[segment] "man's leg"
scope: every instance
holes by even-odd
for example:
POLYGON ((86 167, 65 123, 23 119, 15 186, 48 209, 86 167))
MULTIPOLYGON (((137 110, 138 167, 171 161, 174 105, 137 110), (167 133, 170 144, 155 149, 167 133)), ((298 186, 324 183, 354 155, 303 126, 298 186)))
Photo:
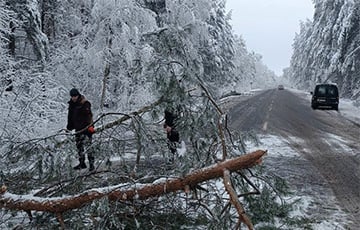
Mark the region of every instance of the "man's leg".
POLYGON ((173 163, 175 160, 176 155, 177 157, 177 143, 173 141, 169 141, 168 144, 169 149, 171 153, 171 155, 169 159, 169 161, 173 163))
POLYGON ((81 134, 79 134, 75 136, 76 146, 78 151, 79 163, 78 165, 73 168, 76 170, 83 169, 87 167, 85 163, 85 159, 84 148, 85 135, 81 134))
POLYGON ((87 154, 89 162, 89 171, 93 171, 95 169, 94 165, 94 161, 95 161, 93 148, 91 144, 92 144, 92 137, 86 135, 85 142, 85 151, 87 154))

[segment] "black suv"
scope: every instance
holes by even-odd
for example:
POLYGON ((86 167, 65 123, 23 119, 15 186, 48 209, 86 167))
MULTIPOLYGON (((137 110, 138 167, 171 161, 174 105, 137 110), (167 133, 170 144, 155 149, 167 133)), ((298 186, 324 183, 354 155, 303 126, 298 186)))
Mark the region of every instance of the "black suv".
POLYGON ((337 86, 333 84, 318 84, 317 86, 316 84, 314 91, 310 93, 312 94, 311 106, 313 109, 317 109, 319 107, 329 107, 333 109, 338 110, 339 100, 339 95, 337 86))

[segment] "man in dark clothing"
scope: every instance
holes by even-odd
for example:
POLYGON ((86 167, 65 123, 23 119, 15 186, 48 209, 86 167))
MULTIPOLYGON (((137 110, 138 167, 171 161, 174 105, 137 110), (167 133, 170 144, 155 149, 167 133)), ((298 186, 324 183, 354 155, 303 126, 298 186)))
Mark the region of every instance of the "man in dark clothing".
POLYGON ((78 151, 79 160, 79 164, 73 168, 76 170, 83 169, 87 167, 85 163, 85 150, 88 157, 90 167, 89 170, 92 171, 94 170, 94 158, 93 151, 91 147, 92 135, 94 132, 93 126, 89 126, 93 123, 92 116, 91 107, 91 103, 85 99, 85 97, 79 93, 77 89, 74 88, 70 90, 71 101, 70 99, 69 104, 67 130, 75 130, 76 134, 75 135, 76 146, 78 151))
POLYGON ((168 144, 168 146, 170 150, 173 154, 175 154, 177 150, 176 151, 177 143, 178 143, 180 138, 179 135, 178 131, 176 129, 175 124, 176 116, 172 113, 167 110, 165 110, 165 119, 164 128, 167 134, 167 137, 169 141, 168 144))

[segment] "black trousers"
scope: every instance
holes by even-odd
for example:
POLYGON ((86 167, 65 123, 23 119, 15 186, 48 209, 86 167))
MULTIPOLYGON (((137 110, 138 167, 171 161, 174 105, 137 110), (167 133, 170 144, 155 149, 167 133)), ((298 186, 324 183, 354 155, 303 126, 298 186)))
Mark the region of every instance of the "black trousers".
POLYGON ((168 142, 168 146, 171 152, 174 154, 176 153, 177 149, 176 149, 180 139, 178 131, 174 130, 176 129, 174 128, 169 132, 167 134, 168 142))

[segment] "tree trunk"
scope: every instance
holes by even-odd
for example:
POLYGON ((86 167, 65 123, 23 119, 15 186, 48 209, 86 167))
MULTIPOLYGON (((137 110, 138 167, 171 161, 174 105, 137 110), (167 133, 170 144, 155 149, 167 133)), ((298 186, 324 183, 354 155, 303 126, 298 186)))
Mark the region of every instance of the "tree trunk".
POLYGON ((182 190, 186 190, 186 188, 195 188, 197 184, 216 178, 223 177, 225 169, 231 172, 251 167, 261 163, 263 157, 266 153, 266 151, 258 150, 257 151, 234 158, 190 173, 182 178, 166 178, 150 184, 122 184, 115 186, 93 189, 88 190, 76 195, 64 197, 46 198, 37 197, 30 195, 18 195, 7 192, 4 185, 0 190, 0 208, 11 209, 9 210, 40 211, 49 212, 59 214, 72 209, 80 208, 84 205, 108 195, 109 200, 115 201, 122 200, 120 201, 143 200, 152 197, 157 197, 165 194, 182 190))

